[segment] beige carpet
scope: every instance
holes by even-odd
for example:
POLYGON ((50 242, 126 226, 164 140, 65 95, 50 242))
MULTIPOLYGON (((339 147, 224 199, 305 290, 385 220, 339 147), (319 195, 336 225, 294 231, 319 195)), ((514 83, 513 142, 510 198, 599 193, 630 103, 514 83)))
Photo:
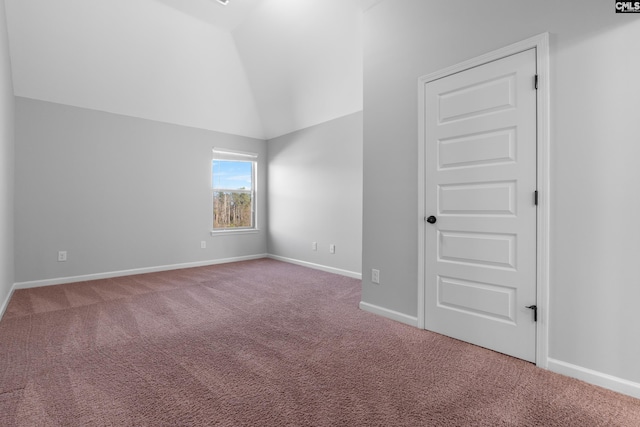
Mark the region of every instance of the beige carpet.
POLYGON ((0 426, 582 426, 640 426, 640 401, 539 369, 535 365, 395 322, 359 310, 360 281, 266 259, 246 262, 16 291, 0 324, 0 426))

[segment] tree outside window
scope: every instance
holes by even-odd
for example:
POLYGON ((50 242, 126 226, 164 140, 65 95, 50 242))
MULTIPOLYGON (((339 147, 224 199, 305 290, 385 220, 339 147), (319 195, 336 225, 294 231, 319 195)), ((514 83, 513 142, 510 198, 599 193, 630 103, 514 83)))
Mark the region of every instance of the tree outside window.
POLYGON ((214 158, 212 162, 213 215, 213 230, 228 230, 251 229, 255 228, 255 161, 218 159, 214 158))

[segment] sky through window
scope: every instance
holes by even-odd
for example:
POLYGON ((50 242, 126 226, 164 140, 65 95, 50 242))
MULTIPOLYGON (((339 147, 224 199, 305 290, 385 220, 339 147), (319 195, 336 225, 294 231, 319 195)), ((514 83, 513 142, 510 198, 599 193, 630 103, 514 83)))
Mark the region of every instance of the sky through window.
POLYGON ((252 189, 252 162, 246 161, 214 160, 212 163, 212 185, 214 189, 252 189))

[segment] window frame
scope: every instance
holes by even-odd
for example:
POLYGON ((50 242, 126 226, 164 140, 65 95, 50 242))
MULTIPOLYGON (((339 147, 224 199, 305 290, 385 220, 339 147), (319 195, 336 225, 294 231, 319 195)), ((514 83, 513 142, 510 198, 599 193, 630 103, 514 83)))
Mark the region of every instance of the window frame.
POLYGON ((258 212, 258 193, 257 189, 258 185, 257 179, 258 175, 258 156, 254 153, 218 148, 214 148, 210 166, 211 175, 210 184, 210 200, 211 212, 210 219, 211 235, 216 236, 234 234, 245 234, 256 233, 259 231, 258 212), (215 193, 240 193, 249 194, 251 199, 251 221, 252 225, 248 227, 239 227, 215 228, 215 193), (247 190, 241 189, 230 189, 219 187, 215 187, 214 180, 214 161, 246 162, 251 164, 251 188, 247 190))

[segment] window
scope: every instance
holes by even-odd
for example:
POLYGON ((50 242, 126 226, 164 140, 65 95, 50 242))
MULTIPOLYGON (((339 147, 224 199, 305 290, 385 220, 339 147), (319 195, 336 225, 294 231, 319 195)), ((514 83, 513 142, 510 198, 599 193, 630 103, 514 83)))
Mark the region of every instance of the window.
POLYGON ((213 231, 235 231, 256 229, 256 213, 255 204, 256 196, 255 192, 256 184, 256 163, 257 155, 253 154, 217 149, 213 150, 212 173, 213 231))

